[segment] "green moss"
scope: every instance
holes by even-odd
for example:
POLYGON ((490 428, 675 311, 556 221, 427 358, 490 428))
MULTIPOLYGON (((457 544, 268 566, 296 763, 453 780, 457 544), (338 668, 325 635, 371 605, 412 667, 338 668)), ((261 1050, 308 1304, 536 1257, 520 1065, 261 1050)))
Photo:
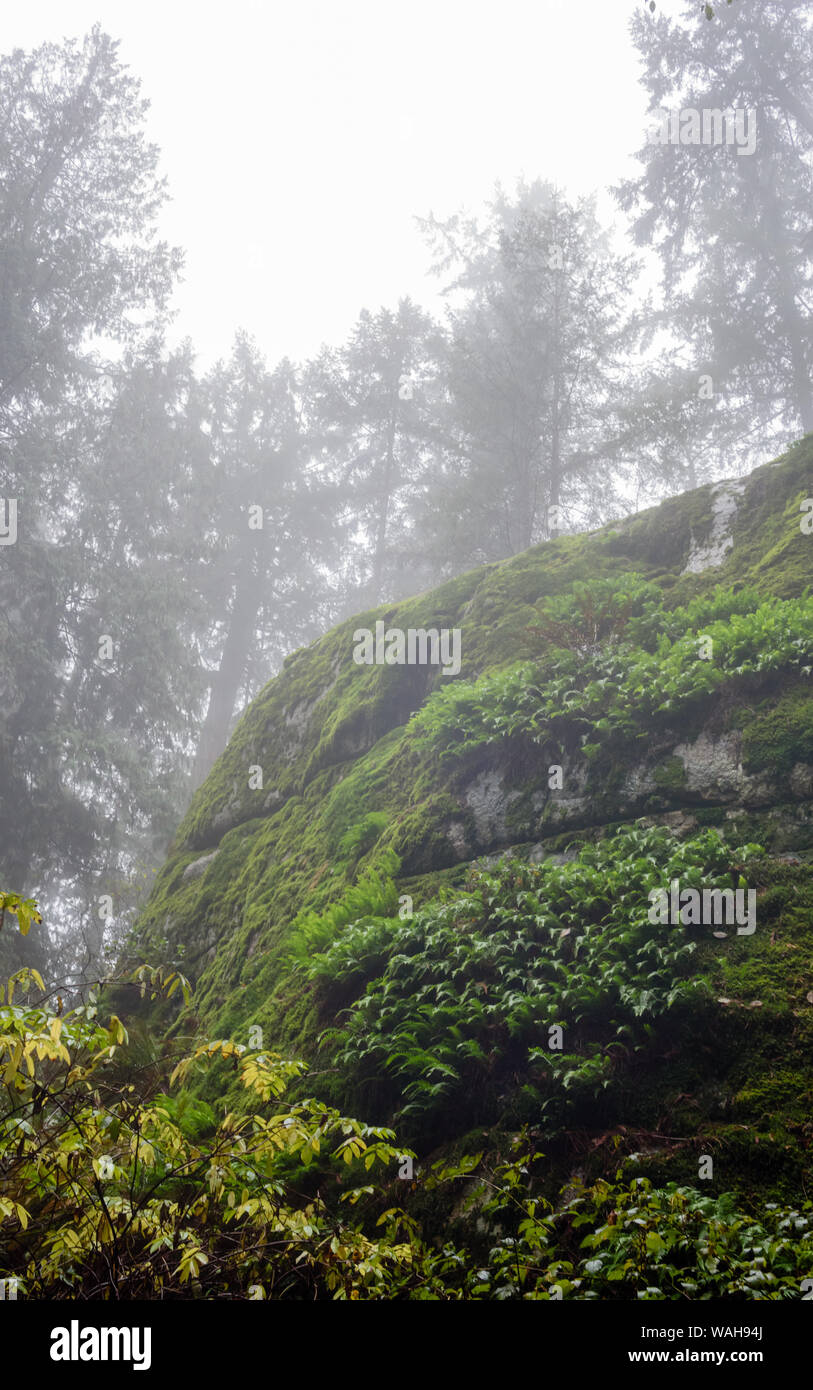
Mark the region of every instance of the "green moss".
POLYGON ((681 758, 673 756, 663 763, 656 766, 653 771, 653 779, 659 788, 674 790, 684 789, 687 785, 687 776, 685 766, 681 758))
POLYGON ((813 1113, 813 1074, 805 1074, 797 1070, 782 1069, 775 1075, 762 1076, 751 1080, 733 1097, 732 1109, 735 1117, 762 1125, 790 1109, 796 1109, 803 1118, 813 1113))
POLYGON ((768 769, 780 773, 788 773, 796 762, 813 764, 813 700, 809 681, 784 692, 772 707, 768 701, 755 710, 742 710, 741 715, 743 734, 743 766, 748 772, 768 769))
MULTIPOLYGON (((673 807, 736 844, 758 841, 775 853, 813 851, 812 807, 784 785, 795 762, 813 762, 813 711, 804 679, 753 680, 746 699, 728 688, 666 720, 657 739, 649 726, 638 741, 611 737, 601 757, 589 763, 580 752, 582 728, 561 731, 571 781, 562 795, 547 795, 547 754, 516 739, 452 768, 420 745, 410 718, 447 679, 434 668, 361 667, 352 662, 353 634, 358 626, 461 627, 463 680, 494 673, 540 654, 528 630, 538 621, 540 600, 569 593, 577 581, 639 573, 661 590, 668 611, 725 584, 784 599, 801 595, 813 576, 813 540, 799 531, 799 501, 810 493, 813 438, 745 478, 732 527, 733 545, 718 568, 682 574, 692 546, 708 539, 712 518, 712 490, 703 488, 589 535, 569 536, 468 574, 434 591, 354 617, 291 657, 246 712, 223 756, 195 797, 138 925, 133 955, 182 961, 196 985, 192 1007, 171 1022, 175 1038, 195 1028, 247 1042, 249 1025, 262 1026, 266 1045, 309 1058, 316 1074, 304 1084, 332 1099, 342 1090, 342 1078, 323 1069, 315 1040, 333 1020, 323 994, 290 966, 290 932, 302 912, 324 913, 389 849, 401 860, 397 890, 413 897, 415 910, 466 891, 471 856, 510 848, 512 854, 557 855, 597 840, 645 810, 625 789, 631 766, 649 769, 657 791, 650 808, 654 820, 673 807), (744 771, 775 773, 778 789, 774 805, 709 804, 688 786, 683 763, 672 750, 702 731, 742 731, 744 771), (467 792, 482 771, 494 771, 517 797, 503 808, 504 835, 491 844, 467 792), (262 768, 263 787, 249 786, 251 767, 262 768)), ((636 1151, 635 1170, 696 1182, 699 1145, 709 1144, 719 1177, 747 1195, 758 1188, 791 1192, 808 1164, 810 1061, 813 1052, 812 902, 807 867, 766 861, 758 881, 758 927, 754 937, 702 944, 696 967, 710 978, 715 1002, 701 1019, 659 1027, 646 1049, 616 1061, 607 1092, 583 1105, 572 1134, 545 1135, 552 1189, 576 1165, 610 1175, 636 1151)), ((512 1054, 487 1095, 494 1108, 478 1147, 496 1143, 506 1126, 535 1121, 538 1111, 512 1054)), ((450 1108, 443 1143, 454 1147, 470 1119, 450 1108)), ((232 1079, 212 1072, 200 1092, 219 1101, 232 1079)))

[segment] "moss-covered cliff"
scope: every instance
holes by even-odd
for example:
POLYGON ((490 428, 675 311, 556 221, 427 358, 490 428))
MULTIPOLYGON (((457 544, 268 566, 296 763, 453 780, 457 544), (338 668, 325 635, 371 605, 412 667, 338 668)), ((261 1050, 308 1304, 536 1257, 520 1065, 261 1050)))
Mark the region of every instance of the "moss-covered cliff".
POLYGON ((259 1026, 265 1043, 312 1062, 309 1090, 354 1105, 364 1118, 395 1121, 421 1154, 457 1145, 476 1127, 480 1146, 526 1123, 545 1139, 555 1181, 626 1162, 656 1178, 697 1179, 700 1155, 714 1157, 714 1189, 799 1194, 809 1165, 813 1079, 813 895, 808 863, 813 842, 813 718, 811 708, 813 538, 803 528, 813 457, 812 437, 744 479, 704 488, 591 534, 564 537, 452 581, 433 592, 358 616, 292 656, 249 709, 183 822, 136 933, 139 956, 179 959, 195 983, 194 1018, 210 1036, 248 1037, 259 1026), (648 891, 676 875, 684 882, 755 890, 759 914, 754 934, 648 929, 648 891), (431 665, 359 665, 353 661, 354 632, 381 619, 388 629, 461 629, 462 668, 453 678, 431 665), (550 1049, 553 1026, 562 1027, 564 1042, 550 1049))

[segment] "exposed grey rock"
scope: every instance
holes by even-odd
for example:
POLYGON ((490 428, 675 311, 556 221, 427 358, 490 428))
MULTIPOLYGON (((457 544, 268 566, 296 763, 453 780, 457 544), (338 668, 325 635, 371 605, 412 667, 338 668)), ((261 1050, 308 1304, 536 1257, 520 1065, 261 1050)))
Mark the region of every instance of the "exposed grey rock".
POLYGON ((465 801, 472 813, 480 842, 485 844, 507 838, 508 834, 506 815, 511 804, 519 799, 520 793, 506 791, 501 774, 494 769, 482 773, 471 783, 465 793, 465 801))
POLYGON ((221 837, 230 829, 240 821, 242 812, 242 799, 239 792, 236 780, 232 785, 232 793, 225 806, 215 813, 212 819, 213 830, 221 837))
POLYGON ((208 854, 205 855, 189 864, 185 869, 182 876, 183 880, 189 880, 196 879, 203 876, 210 865, 218 855, 220 851, 219 848, 208 854))
POLYGON ((621 793, 624 798, 635 801, 649 796, 657 791, 657 786, 652 768, 645 763, 639 763, 629 769, 622 784, 621 793))
POLYGON ((688 834, 696 830, 698 823, 696 817, 681 810, 677 810, 664 813, 658 817, 658 822, 666 826, 678 835, 688 834))
POLYGON ((728 480, 715 484, 712 490, 712 508, 713 518, 709 538, 701 545, 692 538, 689 557, 683 573, 697 573, 721 565, 734 543, 731 533, 732 522, 737 510, 738 498, 746 486, 746 481, 728 480))
POLYGON ((451 821, 448 826, 446 832, 447 837, 458 857, 465 858, 470 852, 464 825, 461 821, 451 821))
POLYGON ((737 730, 715 737, 704 729, 694 742, 676 745, 673 753, 684 762, 687 790, 698 794, 702 800, 717 801, 736 798, 743 788, 744 777, 741 760, 742 735, 737 730))
POLYGON ((813 797, 813 766, 800 762, 793 765, 790 776, 790 786, 792 794, 802 799, 807 799, 813 797))

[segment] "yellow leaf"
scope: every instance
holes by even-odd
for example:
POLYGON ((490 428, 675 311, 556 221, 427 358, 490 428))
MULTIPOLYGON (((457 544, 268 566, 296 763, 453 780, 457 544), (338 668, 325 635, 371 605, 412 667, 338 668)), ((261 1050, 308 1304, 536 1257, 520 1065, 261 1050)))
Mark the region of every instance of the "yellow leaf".
POLYGON ((4 1073, 4 1084, 9 1085, 16 1076, 22 1052, 22 1043, 18 1042, 11 1056, 4 1073))

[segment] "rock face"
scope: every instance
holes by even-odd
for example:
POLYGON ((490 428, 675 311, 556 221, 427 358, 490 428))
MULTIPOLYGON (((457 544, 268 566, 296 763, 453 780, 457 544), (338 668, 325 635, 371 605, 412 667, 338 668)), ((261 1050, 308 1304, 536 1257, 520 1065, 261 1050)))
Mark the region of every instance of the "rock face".
POLYGON ((715 485, 711 488, 712 524, 706 540, 701 543, 693 538, 689 557, 683 573, 701 573, 707 569, 719 567, 734 544, 733 530, 738 504, 746 484, 740 481, 726 481, 715 485))
MULTIPOLYGON (((679 826, 732 824, 775 849, 804 855, 812 844, 813 761, 810 721, 798 714, 808 696, 809 673, 770 674, 695 702, 630 749, 592 761, 582 750, 589 735, 575 731, 562 738, 561 787, 550 774, 550 750, 500 739, 480 744, 459 760, 443 761, 410 721, 434 691, 451 682, 436 665, 355 665, 352 655, 357 628, 460 628, 463 682, 526 660, 539 602, 584 581, 636 572, 660 588, 671 609, 722 586, 745 585, 773 599, 796 599, 813 580, 813 539, 800 526, 800 505, 812 489, 813 438, 808 437, 782 458, 741 479, 700 489, 589 535, 566 536, 456 579, 432 592, 360 615, 292 656, 244 715, 226 751, 194 798, 138 929, 138 953, 183 953, 185 971, 197 982, 197 1011, 212 1035, 226 1026, 238 1030, 261 1015, 280 1038, 308 1049, 311 1029, 305 1004, 286 995, 284 943, 289 926, 304 909, 323 910, 389 849, 399 858, 399 886, 419 904, 434 896, 440 881, 455 883, 470 860, 522 849, 535 860, 568 851, 568 838, 641 817, 679 826)), ((533 658, 545 668, 538 641, 533 658)))

